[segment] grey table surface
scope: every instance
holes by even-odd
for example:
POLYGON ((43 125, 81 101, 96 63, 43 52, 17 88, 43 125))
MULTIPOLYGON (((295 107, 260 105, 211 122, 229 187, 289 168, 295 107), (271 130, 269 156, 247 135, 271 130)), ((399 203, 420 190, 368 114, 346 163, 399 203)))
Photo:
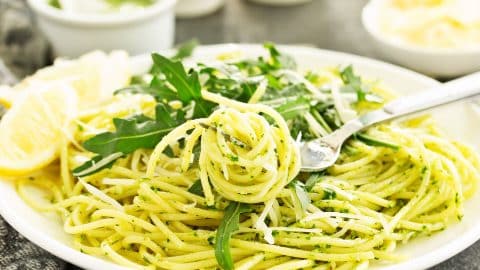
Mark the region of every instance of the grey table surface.
MULTIPOLYGON (((270 7, 254 4, 244 0, 226 0, 226 6, 214 14, 203 18, 177 20, 176 41, 181 42, 196 37, 204 44, 223 43, 260 43, 266 41, 271 41, 283 44, 305 44, 321 48, 346 52, 380 59, 367 34, 361 25, 360 17, 361 11, 367 0, 314 0, 308 4, 291 7, 270 7)), ((0 0, 0 57, 6 64, 18 77, 22 77, 49 63, 51 59, 51 54, 48 43, 38 29, 34 27, 35 23, 26 8, 23 0, 0 0)), ((480 269, 480 241, 464 251, 450 259, 430 269, 433 270, 465 270, 480 269)), ((67 269, 79 269, 74 266, 68 264, 67 269)))

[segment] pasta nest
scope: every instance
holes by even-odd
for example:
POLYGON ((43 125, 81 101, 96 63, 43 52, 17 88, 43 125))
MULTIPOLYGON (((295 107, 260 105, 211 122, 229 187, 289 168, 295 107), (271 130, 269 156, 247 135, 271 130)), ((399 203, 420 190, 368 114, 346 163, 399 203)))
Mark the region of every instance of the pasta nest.
POLYGON ((281 115, 273 109, 265 105, 257 104, 250 104, 233 101, 212 93, 204 92, 204 98, 219 104, 220 108, 213 113, 207 118, 191 120, 178 127, 163 138, 152 153, 147 170, 147 177, 153 177, 161 154, 167 147, 181 138, 185 138, 185 144, 181 156, 181 171, 185 172, 191 167, 195 160, 194 147, 200 143, 200 150, 198 166, 203 192, 208 205, 214 205, 212 185, 217 193, 229 200, 250 204, 265 202, 275 198, 281 191, 300 172, 300 154, 295 141, 291 138, 287 124, 281 115))
POLYGON ((289 183, 297 174, 299 170, 299 160, 297 148, 288 131, 282 128, 284 123, 278 124, 269 109, 268 115, 275 122, 272 126, 263 115, 249 111, 244 112, 230 108, 216 110, 208 119, 208 125, 216 127, 204 129, 201 139, 201 152, 199 160, 201 179, 208 178, 215 189, 218 193, 229 200, 247 203, 256 203, 265 202, 276 197, 283 187, 289 183))

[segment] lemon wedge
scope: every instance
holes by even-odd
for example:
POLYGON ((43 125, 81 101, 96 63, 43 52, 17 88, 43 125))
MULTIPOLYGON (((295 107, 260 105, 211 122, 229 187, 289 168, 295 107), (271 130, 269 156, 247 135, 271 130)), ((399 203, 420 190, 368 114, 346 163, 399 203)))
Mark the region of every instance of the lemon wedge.
POLYGON ((7 112, 0 123, 0 175, 13 176, 27 174, 48 164, 56 158, 65 133, 68 132, 69 119, 77 113, 77 98, 76 93, 68 82, 64 81, 57 81, 52 83, 36 84, 34 89, 26 89, 15 101, 12 106, 7 112))

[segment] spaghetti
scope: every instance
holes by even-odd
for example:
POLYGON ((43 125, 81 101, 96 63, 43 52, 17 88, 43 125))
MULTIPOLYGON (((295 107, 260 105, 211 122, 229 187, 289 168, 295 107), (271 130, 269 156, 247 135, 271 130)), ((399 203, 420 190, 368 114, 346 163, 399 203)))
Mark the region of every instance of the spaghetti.
MULTIPOLYGON (((57 211, 63 218, 65 231, 74 237, 74 246, 84 253, 108 258, 119 264, 136 269, 216 269, 219 264, 214 248, 219 227, 225 218, 227 205, 233 201, 250 205, 250 211, 241 212, 238 229, 234 231, 229 246, 235 269, 365 269, 376 259, 396 262, 403 258, 395 252, 396 246, 413 238, 442 230, 451 223, 462 219, 464 200, 475 193, 479 176, 479 160, 471 148, 445 138, 430 117, 424 116, 371 127, 364 135, 393 143, 400 148, 375 146, 353 138, 347 142, 337 163, 322 174, 299 173, 299 154, 291 134, 297 122, 269 106, 260 103, 266 92, 264 88, 250 103, 244 103, 204 90, 201 96, 219 107, 208 117, 188 120, 171 131, 151 150, 140 148, 118 160, 111 168, 81 177, 73 177, 70 171, 92 155, 65 138, 58 164, 52 164, 32 177, 17 181, 18 192, 31 206, 41 211, 57 211), (52 204, 39 204, 29 197, 25 187, 35 185, 50 192, 52 204), (192 186, 201 187, 195 192, 192 186)), ((99 108, 93 113, 82 113, 76 121, 83 127, 73 133, 73 140, 82 141, 91 136, 92 130, 108 130, 112 128, 108 120, 126 115, 124 110, 112 110, 112 103, 99 108)), ((135 106, 147 115, 151 115, 156 105, 134 94, 140 102, 135 106)), ((132 100, 132 94, 117 95, 114 100, 132 100)), ((319 89, 333 80, 319 80, 314 82, 319 89)), ((338 82, 338 72, 323 71, 338 82)), ((309 112, 308 121, 318 121, 315 112, 309 112)), ((319 121, 323 133, 330 131, 319 121)), ((366 107, 356 107, 358 112, 366 107)))

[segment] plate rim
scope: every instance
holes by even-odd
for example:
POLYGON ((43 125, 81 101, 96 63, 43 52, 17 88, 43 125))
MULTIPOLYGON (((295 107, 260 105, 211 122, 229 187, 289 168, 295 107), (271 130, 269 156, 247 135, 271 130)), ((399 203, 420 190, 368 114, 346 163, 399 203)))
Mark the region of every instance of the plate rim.
MULTIPOLYGON (((38 246, 52 254, 68 262, 87 269, 101 269, 122 270, 131 269, 106 260, 91 255, 85 254, 65 244, 54 238, 48 237, 40 231, 35 230, 34 226, 22 221, 15 216, 15 209, 8 208, 8 203, 0 196, 0 214, 4 219, 8 223, 19 233, 38 246)), ((295 53, 316 54, 320 56, 327 56, 333 58, 337 58, 339 63, 345 60, 355 66, 355 63, 379 69, 383 69, 392 74, 400 74, 418 82, 428 85, 434 86, 439 84, 439 82, 427 76, 405 68, 378 60, 353 54, 310 47, 290 45, 277 45, 280 50, 295 53)), ((480 225, 477 229, 473 228, 464 233, 448 244, 410 260, 386 266, 381 270, 424 269, 433 266, 446 260, 454 256, 469 247, 480 238, 480 225)), ((230 49, 249 50, 258 50, 262 48, 262 44, 236 43, 221 43, 223 44, 204 45, 197 48, 195 54, 200 54, 211 55, 219 51, 230 49)), ((146 53, 130 57, 130 67, 141 67, 150 62, 149 54, 146 53)), ((12 188, 12 181, 4 181, 0 180, 0 195, 4 193, 7 188, 12 188)), ((171 54, 173 50, 160 50, 159 52, 167 54, 171 54)))

